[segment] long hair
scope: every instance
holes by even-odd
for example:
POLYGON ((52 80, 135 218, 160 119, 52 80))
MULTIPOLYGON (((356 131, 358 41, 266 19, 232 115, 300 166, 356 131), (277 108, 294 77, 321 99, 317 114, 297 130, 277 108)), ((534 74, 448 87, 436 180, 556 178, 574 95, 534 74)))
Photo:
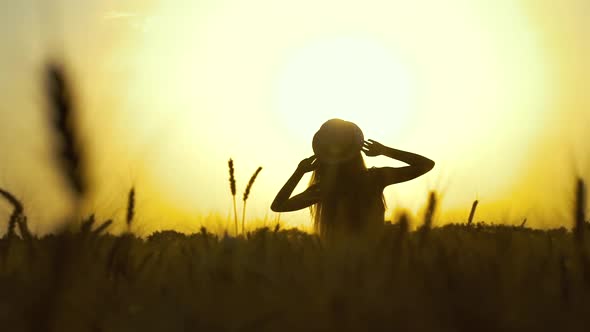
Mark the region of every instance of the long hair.
POLYGON ((314 230, 323 237, 330 236, 337 233, 360 233, 373 221, 368 219, 380 218, 383 224, 383 214, 385 207, 385 203, 382 191, 376 191, 376 186, 371 184, 372 180, 369 176, 369 171, 360 152, 349 160, 335 165, 322 164, 320 160, 318 167, 313 173, 308 187, 317 186, 320 193, 320 198, 319 202, 311 206, 310 210, 314 221, 314 230))

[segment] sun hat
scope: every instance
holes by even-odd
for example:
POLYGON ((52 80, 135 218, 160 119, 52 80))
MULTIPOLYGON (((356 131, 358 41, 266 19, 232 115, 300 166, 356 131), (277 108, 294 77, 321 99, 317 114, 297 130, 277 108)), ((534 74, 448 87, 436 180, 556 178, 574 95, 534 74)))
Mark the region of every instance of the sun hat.
POLYGON ((350 159, 360 152, 363 144, 364 138, 362 131, 357 125, 351 122, 338 119, 332 119, 325 122, 315 134, 313 138, 312 145, 313 151, 320 162, 324 162, 330 164, 336 164, 350 159))

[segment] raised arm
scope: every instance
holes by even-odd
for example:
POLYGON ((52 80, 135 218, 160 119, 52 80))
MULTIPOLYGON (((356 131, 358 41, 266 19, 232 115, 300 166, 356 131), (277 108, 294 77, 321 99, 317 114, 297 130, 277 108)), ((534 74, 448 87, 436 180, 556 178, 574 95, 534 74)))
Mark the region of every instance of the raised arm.
POLYGON ((275 212, 285 212, 294 211, 306 208, 318 202, 319 200, 319 192, 317 188, 313 186, 304 191, 304 192, 293 197, 290 197, 293 191, 305 173, 315 170, 317 166, 316 156, 312 156, 301 161, 296 170, 280 190, 271 205, 271 210, 275 212))
POLYGON ((370 139, 364 142, 363 146, 363 150, 367 156, 375 156, 382 155, 407 163, 409 166, 393 168, 395 167, 385 167, 377 169, 379 179, 382 183, 383 187, 393 184, 407 181, 418 177, 430 171, 435 165, 434 161, 417 154, 405 151, 394 149, 381 144, 378 142, 370 139))

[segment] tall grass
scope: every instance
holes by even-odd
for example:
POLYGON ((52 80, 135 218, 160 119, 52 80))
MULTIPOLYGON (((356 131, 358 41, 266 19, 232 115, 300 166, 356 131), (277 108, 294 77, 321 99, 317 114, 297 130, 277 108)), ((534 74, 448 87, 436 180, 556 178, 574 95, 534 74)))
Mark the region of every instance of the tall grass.
MULTIPOLYGON (((233 159, 230 158, 228 162, 230 191, 232 196, 234 216, 235 229, 235 233, 236 237, 239 233, 238 228, 238 222, 236 200, 236 184, 234 164, 233 159)), ((261 171, 263 167, 258 167, 257 169, 251 177, 247 185, 243 194, 243 204, 242 215, 241 228, 242 234, 245 234, 245 229, 246 207, 247 201, 249 197, 251 189, 258 175, 261 171)))
POLYGON ((325 245, 317 235, 304 233, 294 229, 255 229, 245 237, 219 237, 202 229, 197 234, 185 235, 169 231, 156 233, 144 240, 129 234, 117 237, 111 235, 85 236, 81 233, 68 233, 74 252, 56 301, 46 301, 48 293, 43 291, 54 272, 50 259, 59 238, 49 237, 34 240, 38 253, 32 264, 23 264, 24 250, 18 237, 5 264, 0 264, 0 305, 3 331, 345 331, 384 330, 409 331, 584 331, 590 322, 587 312, 590 296, 590 288, 583 278, 583 266, 578 264, 571 233, 559 229, 544 231, 507 226, 490 226, 480 223, 475 227, 458 224, 431 228, 427 241, 421 241, 421 233, 408 230, 409 217, 403 214, 394 225, 388 223, 374 246, 358 241, 349 241, 339 246, 325 245), (51 316, 49 327, 36 325, 44 311, 51 316), (52 306, 40 307, 41 302, 52 306))
POLYGON ((102 224, 94 230, 92 231, 94 235, 99 235, 103 233, 112 225, 113 221, 114 220, 110 219, 105 221, 102 224))
POLYGON ((574 225, 573 229, 576 252, 577 252, 577 259, 581 267, 583 280, 590 286, 590 259, 588 253, 588 249, 585 245, 586 231, 586 220, 587 198, 587 190, 586 185, 583 179, 578 178, 576 182, 576 186, 574 210, 574 225))
POLYGON ((424 222, 422 226, 421 225, 421 230, 423 233, 427 233, 432 227, 437 205, 437 197, 436 192, 432 191, 429 193, 427 206, 424 215, 424 222))
POLYGON ((585 226, 586 216, 585 216, 587 205, 587 196, 586 185, 583 179, 579 178, 576 182, 576 187, 574 209, 574 230, 575 238, 578 243, 583 243, 585 236, 585 226))
POLYGON ((56 138, 56 144, 57 148, 55 152, 56 159, 61 166, 61 170, 65 177, 69 186, 74 192, 77 198, 84 195, 87 189, 87 178, 85 174, 85 159, 83 155, 83 151, 80 132, 76 129, 78 119, 78 115, 75 106, 74 95, 67 75, 63 66, 55 61, 46 65, 45 82, 45 89, 54 131, 56 138))
POLYGON ((471 225, 474 217, 475 215, 476 209, 478 205, 479 201, 477 200, 476 200, 472 203, 472 206, 469 215, 467 225, 471 225))
POLYGON ((257 177, 261 171, 263 167, 258 167, 257 169, 251 177, 244 192, 243 197, 243 203, 242 224, 242 234, 246 233, 245 232, 245 224, 246 208, 246 204, 252 187, 257 177))
POLYGON ((238 225, 236 201, 236 186, 235 173, 233 160, 230 158, 228 162, 229 174, 230 191, 232 196, 233 204, 234 219, 235 229, 235 235, 239 234, 238 233, 238 225))
POLYGON ((135 187, 132 187, 129 192, 128 194, 128 198, 126 216, 126 221, 128 232, 132 231, 131 230, 131 226, 135 215, 135 187))
POLYGON ((16 225, 20 222, 19 221, 24 214, 24 208, 22 202, 15 197, 15 196, 8 191, 0 188, 0 194, 5 200, 11 204, 13 208, 13 212, 11 214, 9 218, 7 234, 10 237, 14 235, 16 225))
POLYGON ((48 111, 50 117, 55 138, 54 142, 56 147, 54 154, 60 170, 74 195, 75 207, 71 217, 67 219, 63 229, 58 233, 57 242, 52 248, 48 258, 52 273, 47 276, 38 301, 34 306, 34 314, 36 318, 31 329, 37 331, 57 331, 56 324, 63 300, 64 294, 72 275, 76 274, 78 243, 66 233, 67 227, 72 224, 73 219, 80 216, 81 207, 88 190, 88 179, 85 153, 78 125, 79 110, 76 108, 73 88, 65 69, 62 65, 56 62, 51 62, 46 65, 44 74, 48 111))

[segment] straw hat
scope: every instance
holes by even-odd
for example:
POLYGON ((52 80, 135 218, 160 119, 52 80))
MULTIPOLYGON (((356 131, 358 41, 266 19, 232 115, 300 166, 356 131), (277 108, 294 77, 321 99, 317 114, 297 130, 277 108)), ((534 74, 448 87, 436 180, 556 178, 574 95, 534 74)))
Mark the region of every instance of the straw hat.
POLYGON ((332 119, 325 122, 316 133, 313 138, 312 145, 313 150, 319 161, 331 164, 336 164, 348 160, 361 151, 364 138, 362 131, 357 125, 351 122, 338 119, 332 119))

